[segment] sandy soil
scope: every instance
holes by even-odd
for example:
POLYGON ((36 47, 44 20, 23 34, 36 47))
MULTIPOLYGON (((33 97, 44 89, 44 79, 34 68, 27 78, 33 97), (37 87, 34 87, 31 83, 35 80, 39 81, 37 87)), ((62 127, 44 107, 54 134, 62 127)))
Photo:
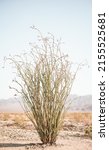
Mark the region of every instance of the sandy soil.
POLYGON ((12 120, 0 120, 0 150, 91 150, 92 148, 92 141, 90 137, 84 135, 84 124, 82 123, 75 123, 70 121, 66 120, 65 121, 63 129, 60 133, 58 137, 56 145, 48 146, 50 145, 41 145, 40 139, 39 138, 31 123, 29 121, 27 124, 27 121, 24 128, 24 126, 20 126, 17 124, 12 120))

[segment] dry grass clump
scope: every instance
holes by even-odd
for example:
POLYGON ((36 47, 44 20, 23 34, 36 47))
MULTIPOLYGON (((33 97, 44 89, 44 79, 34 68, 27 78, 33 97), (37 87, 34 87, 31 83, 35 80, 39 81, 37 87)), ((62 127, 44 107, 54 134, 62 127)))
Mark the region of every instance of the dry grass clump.
POLYGON ((88 112, 71 112, 73 113, 68 113, 66 114, 66 118, 72 120, 74 122, 81 122, 85 124, 92 124, 92 113, 88 112))
POLYGON ((15 125, 21 128, 25 128, 26 124, 25 119, 21 116, 15 115, 15 117, 13 119, 15 125))
POLYGON ((2 113, 2 115, 0 115, 1 120, 6 121, 8 121, 10 117, 10 114, 8 113, 2 113))

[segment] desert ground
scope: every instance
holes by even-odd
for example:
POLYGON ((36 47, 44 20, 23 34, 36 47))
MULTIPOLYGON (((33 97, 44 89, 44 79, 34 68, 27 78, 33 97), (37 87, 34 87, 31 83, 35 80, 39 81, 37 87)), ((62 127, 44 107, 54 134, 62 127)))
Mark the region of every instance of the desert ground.
POLYGON ((92 141, 91 137, 92 133, 92 126, 91 121, 92 123, 92 117, 91 113, 67 113, 66 117, 65 117, 63 126, 57 139, 57 140, 56 144, 51 146, 49 145, 42 145, 39 137, 32 124, 25 115, 24 113, 0 113, 0 150, 91 150, 92 148, 92 141))

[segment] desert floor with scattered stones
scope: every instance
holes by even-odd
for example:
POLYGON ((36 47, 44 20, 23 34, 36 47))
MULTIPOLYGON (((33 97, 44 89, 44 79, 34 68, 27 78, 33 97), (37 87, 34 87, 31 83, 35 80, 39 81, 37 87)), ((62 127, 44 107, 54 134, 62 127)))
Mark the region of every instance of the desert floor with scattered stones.
POLYGON ((33 126, 26 116, 24 114, 0 113, 0 150, 90 150, 92 149, 91 128, 91 113, 71 113, 66 115, 62 129, 60 132, 59 136, 58 136, 56 144, 51 146, 49 145, 42 145, 39 137, 33 126))

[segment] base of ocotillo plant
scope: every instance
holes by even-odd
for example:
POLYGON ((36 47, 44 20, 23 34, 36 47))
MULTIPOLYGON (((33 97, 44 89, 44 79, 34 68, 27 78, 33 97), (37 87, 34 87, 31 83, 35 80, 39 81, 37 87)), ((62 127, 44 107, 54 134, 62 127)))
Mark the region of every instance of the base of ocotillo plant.
POLYGON ((52 145, 56 145, 56 137, 54 140, 48 139, 40 139, 42 143, 42 145, 47 145, 48 146, 52 145))

